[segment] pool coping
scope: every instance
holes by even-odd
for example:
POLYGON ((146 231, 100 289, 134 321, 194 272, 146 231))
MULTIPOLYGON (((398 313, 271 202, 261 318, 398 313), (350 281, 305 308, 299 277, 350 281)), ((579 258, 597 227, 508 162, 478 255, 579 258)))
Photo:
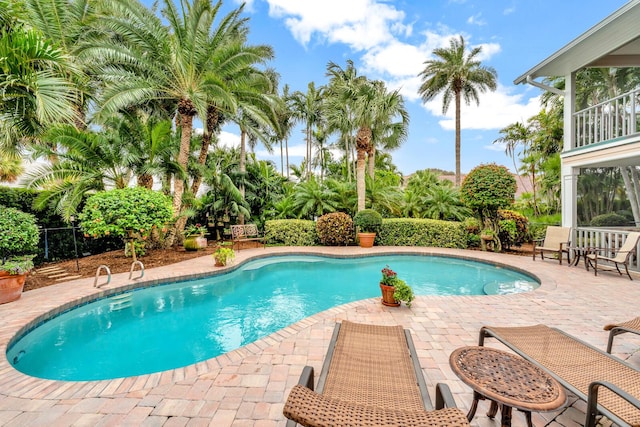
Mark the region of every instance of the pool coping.
MULTIPOLYGON (((341 258, 350 258, 390 254, 445 256, 500 265, 537 277, 541 284, 533 293, 543 293, 556 289, 555 279, 541 271, 534 273, 511 263, 505 255, 486 252, 439 248, 395 247, 376 247, 354 252, 352 247, 344 250, 334 247, 274 247, 261 250, 246 250, 237 252, 237 264, 224 268, 214 267, 209 256, 179 263, 190 265, 191 274, 171 276, 164 268, 150 269, 144 274, 148 279, 143 282, 128 279, 127 273, 114 274, 110 284, 103 288, 93 288, 93 279, 80 279, 24 293, 21 299, 12 303, 0 305, 0 318, 12 320, 0 327, 0 393, 17 398, 65 399, 76 396, 91 397, 112 396, 155 387, 195 375, 201 375, 220 372, 223 367, 249 356, 258 354, 265 349, 338 312, 342 312, 367 300, 355 301, 315 314, 245 346, 219 356, 184 367, 150 374, 115 379, 94 381, 67 381, 40 379, 26 375, 13 368, 6 356, 7 347, 19 333, 27 328, 80 304, 136 288, 153 286, 182 279, 189 279, 226 273, 239 268, 248 261, 276 255, 314 255, 341 258), (78 297, 62 302, 52 297, 43 303, 42 298, 55 296, 55 289, 64 286, 77 286, 78 297), (24 307, 37 301, 40 305, 36 308, 30 306, 28 310, 24 307), (160 274, 156 274, 160 270, 165 270, 160 274)), ((510 298, 519 294, 501 295, 463 296, 467 298, 510 298)))

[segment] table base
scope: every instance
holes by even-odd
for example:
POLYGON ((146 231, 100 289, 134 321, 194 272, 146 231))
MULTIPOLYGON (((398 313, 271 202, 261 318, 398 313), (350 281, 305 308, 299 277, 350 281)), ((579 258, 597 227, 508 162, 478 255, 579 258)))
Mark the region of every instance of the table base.
MULTIPOLYGON (((467 415, 467 419, 471 422, 476 413, 479 400, 489 400, 491 404, 490 408, 486 415, 493 420, 497 414, 498 410, 500 410, 501 416, 501 427, 510 427, 512 423, 512 407, 487 398, 474 390, 473 395, 473 399, 470 410, 467 415)), ((524 413, 528 427, 533 427, 530 411, 520 410, 524 413)))

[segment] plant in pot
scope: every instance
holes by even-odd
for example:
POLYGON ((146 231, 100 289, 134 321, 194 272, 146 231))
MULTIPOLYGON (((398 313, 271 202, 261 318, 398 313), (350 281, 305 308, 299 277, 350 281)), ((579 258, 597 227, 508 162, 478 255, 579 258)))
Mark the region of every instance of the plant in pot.
POLYGON ((364 248, 369 248, 373 246, 374 241, 376 234, 379 230, 382 224, 382 216, 376 211, 372 209, 364 209, 358 212, 357 212, 353 219, 354 226, 356 226, 358 231, 358 237, 359 245, 364 248))
POLYGON ((382 293, 382 304, 386 306, 396 307, 400 305, 401 301, 404 301, 409 308, 414 298, 413 289, 403 280, 398 278, 397 273, 391 269, 390 269, 388 265, 382 269, 382 276, 380 282, 380 286, 382 293))
POLYGON ((225 266, 235 258, 235 254, 234 249, 222 246, 224 247, 220 247, 214 252, 213 257, 215 261, 215 266, 225 266))
POLYGON ((198 223, 194 225, 190 225, 186 227, 184 232, 185 238, 183 242, 184 248, 189 251, 195 251, 199 249, 206 248, 207 244, 207 240, 205 236, 207 232, 207 228, 198 223))
POLYGON ((10 302, 20 298, 28 272, 33 268, 33 259, 35 255, 30 255, 36 252, 39 239, 39 232, 34 216, 23 212, 17 209, 0 206, 0 254, 1 258, 0 269, 0 304, 10 302))

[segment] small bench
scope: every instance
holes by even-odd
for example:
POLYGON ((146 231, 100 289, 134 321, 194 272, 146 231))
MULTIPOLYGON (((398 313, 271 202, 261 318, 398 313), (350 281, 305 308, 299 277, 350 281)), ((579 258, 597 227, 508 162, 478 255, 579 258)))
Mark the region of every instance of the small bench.
POLYGON ((585 427, 595 427, 596 417, 601 414, 620 426, 640 426, 640 371, 623 361, 560 330, 542 325, 520 327, 481 327, 478 345, 483 346, 485 337, 494 337, 516 353, 546 371, 568 390, 587 403, 585 427))
POLYGON ((258 228, 255 224, 245 224, 243 225, 232 225, 231 230, 233 246, 234 249, 240 249, 241 243, 246 242, 257 242, 263 246, 265 246, 264 237, 260 235, 258 228))

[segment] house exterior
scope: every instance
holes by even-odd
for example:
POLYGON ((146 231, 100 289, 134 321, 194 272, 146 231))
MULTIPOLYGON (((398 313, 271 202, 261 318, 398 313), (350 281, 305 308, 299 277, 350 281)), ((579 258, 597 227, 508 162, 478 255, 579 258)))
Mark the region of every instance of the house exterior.
POLYGON ((515 84, 527 83, 564 96, 564 141, 561 159, 562 225, 575 229, 574 242, 582 246, 587 244, 600 246, 606 244, 610 247, 617 247, 627 234, 623 231, 583 230, 577 229, 577 180, 581 168, 610 167, 620 167, 636 222, 636 227, 640 227, 640 181, 635 166, 640 166, 640 88, 608 100, 581 111, 576 111, 575 92, 576 72, 588 67, 640 67, 640 0, 631 0, 602 21, 514 80, 515 84), (543 77, 565 76, 565 90, 561 91, 547 86, 539 82, 543 77))

